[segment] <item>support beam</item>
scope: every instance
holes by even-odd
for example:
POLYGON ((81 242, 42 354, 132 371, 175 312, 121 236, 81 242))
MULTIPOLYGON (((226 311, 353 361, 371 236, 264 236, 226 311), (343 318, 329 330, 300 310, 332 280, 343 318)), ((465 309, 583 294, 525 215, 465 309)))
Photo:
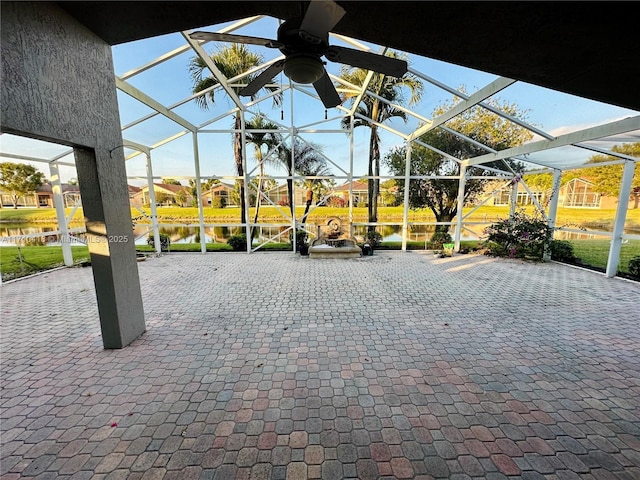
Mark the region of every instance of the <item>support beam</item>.
POLYGON ((609 254, 606 270, 606 276, 610 278, 614 277, 617 273, 622 242, 622 238, 628 207, 635 167, 635 161, 627 161, 624 166, 620 191, 618 197, 619 198, 612 235, 612 239, 609 254))
POLYGON ((157 209, 154 185, 154 180, 151 157, 151 149, 141 144, 128 140, 123 140, 123 147, 132 149, 145 155, 145 165, 150 207, 151 213, 152 229, 154 240, 154 247, 157 255, 161 255, 161 244, 158 220, 157 209))
MULTIPOLYGON (((86 234, 92 266, 102 334, 103 344, 106 349, 123 348, 142 334, 146 330, 129 204, 124 160, 120 152, 118 160, 111 157, 110 152, 102 150, 98 153, 92 149, 75 148, 74 153, 85 219, 86 234)), ((115 156, 119 150, 112 151, 115 156)))
POLYGON ((500 77, 493 82, 471 95, 468 99, 457 104, 441 115, 433 119, 432 123, 424 125, 415 130, 409 137, 410 140, 416 139, 425 133, 445 123, 452 118, 469 109, 500 91, 516 82, 517 81, 504 77, 500 77))
MULTIPOLYGON (((20 75, 6 74, 2 79, 1 98, 2 108, 1 131, 73 147, 86 227, 104 348, 123 348, 145 332, 144 314, 130 213, 126 169, 124 160, 111 46, 73 18, 54 2, 2 2, 2 72, 20 72, 20 75)), ((87 312, 87 325, 97 320, 95 312, 87 312)), ((71 306, 75 299, 71 298, 67 301, 71 306)))
POLYGON ((405 170, 404 187, 403 215, 402 232, 402 251, 406 253, 407 247, 407 241, 409 233, 408 230, 409 204, 409 199, 411 164, 411 142, 407 140, 406 145, 405 170))
POLYGON ((640 116, 634 116, 607 124, 589 128, 559 136, 552 140, 543 140, 529 143, 516 147, 510 148, 494 153, 485 154, 480 156, 465 160, 464 162, 467 166, 471 166, 486 163, 490 163, 499 160, 527 154, 549 149, 565 146, 620 134, 640 129, 640 116))
POLYGON ((145 151, 145 164, 147 177, 147 181, 151 214, 152 228, 154 240, 154 247, 157 255, 161 255, 161 241, 158 222, 157 207, 153 177, 153 172, 150 151, 145 151))
POLYGON ((117 88, 171 120, 185 128, 192 131, 196 131, 196 126, 192 124, 183 118, 143 92, 126 82, 115 76, 115 79, 117 88))
POLYGON ((200 167, 199 150, 197 132, 192 132, 194 160, 195 174, 197 200, 199 225, 201 252, 206 254, 206 236, 204 224, 204 218, 203 203, 200 167))
POLYGON ((252 248, 252 236, 250 215, 249 188, 249 178, 247 156, 246 123, 244 111, 241 111, 237 113, 240 115, 241 125, 241 144, 242 160, 243 176, 242 180, 243 184, 244 204, 244 212, 245 222, 244 226, 246 239, 246 252, 251 254, 252 248))
POLYGON ((466 168, 463 164, 460 168, 459 189, 457 203, 456 229, 454 242, 455 246, 454 248, 456 252, 460 252, 460 244, 461 234, 463 226, 463 211, 465 194, 466 182, 466 168))
MULTIPOLYGON (((135 69, 128 71, 120 77, 124 80, 148 70, 153 67, 182 54, 190 49, 189 45, 184 45, 164 54, 157 58, 135 69)), ((258 16, 248 17, 232 24, 217 31, 219 33, 229 33, 256 21, 264 17, 260 15, 258 16)), ((208 42, 204 41, 203 44, 208 42)))
POLYGON ((234 90, 230 86, 228 80, 216 66, 210 57, 202 47, 199 41, 191 39, 188 32, 181 32, 186 41, 202 60, 212 73, 215 78, 230 97, 234 103, 239 109, 244 110, 244 104, 234 90))
POLYGON ((512 186, 510 202, 510 214, 509 212, 510 217, 513 217, 516 211, 517 205, 518 194, 519 180, 519 176, 516 175, 512 181, 512 186))
POLYGON ((58 228, 60 232, 60 237, 62 248, 64 266, 73 266, 73 258, 67 224, 64 205, 64 199, 57 162, 53 162, 49 164, 50 175, 52 186, 53 200, 58 224, 58 228))
MULTIPOLYGON (((562 171, 558 169, 554 169, 551 196, 549 200, 548 223, 548 227, 554 232, 556 222, 560 188, 561 185, 562 171)), ((550 245, 545 245, 543 257, 544 261, 550 261, 551 259, 550 245)), ((553 232, 552 234, 552 241, 553 239, 553 232)))
MULTIPOLYGON (((354 126, 355 120, 352 114, 350 117, 349 132, 348 130, 350 146, 349 147, 349 169, 347 181, 349 182, 349 189, 348 196, 349 200, 348 205, 349 210, 348 217, 350 225, 353 225, 353 208, 354 206, 352 201, 353 195, 353 181, 354 159, 355 146, 354 131, 354 126)), ((353 236, 355 233, 352 226, 351 236, 353 236)))

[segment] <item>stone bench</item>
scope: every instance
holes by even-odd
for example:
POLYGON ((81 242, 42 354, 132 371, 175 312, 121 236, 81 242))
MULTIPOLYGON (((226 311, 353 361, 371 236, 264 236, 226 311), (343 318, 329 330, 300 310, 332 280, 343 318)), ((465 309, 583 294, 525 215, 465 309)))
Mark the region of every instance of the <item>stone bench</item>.
POLYGON ((341 239, 340 246, 334 246, 320 238, 320 241, 316 240, 309 249, 309 253, 310 257, 319 258, 349 258, 360 257, 362 253, 361 249, 352 239, 341 239))

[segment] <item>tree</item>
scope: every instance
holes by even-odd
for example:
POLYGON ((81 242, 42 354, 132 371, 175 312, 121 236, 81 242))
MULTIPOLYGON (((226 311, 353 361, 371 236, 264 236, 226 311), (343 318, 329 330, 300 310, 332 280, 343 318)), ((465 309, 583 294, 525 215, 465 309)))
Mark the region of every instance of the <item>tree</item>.
MULTIPOLYGON (((253 224, 257 224, 258 220, 264 186, 264 178, 265 174, 264 167, 264 154, 269 154, 271 150, 276 148, 282 141, 281 135, 277 131, 279 126, 268 120, 264 114, 260 113, 245 123, 245 136, 247 143, 254 144, 254 155, 259 168, 259 175, 256 187, 256 206, 253 224), (252 132, 246 130, 263 130, 258 132, 252 132), (264 130, 273 130, 270 132, 265 132, 264 130), (263 154, 263 147, 267 150, 263 154)), ((251 238, 254 238, 256 229, 252 227, 251 232, 251 238)))
POLYGON ((164 177, 163 176, 161 180, 163 184, 174 185, 182 185, 181 182, 173 178, 164 177))
MULTIPOLYGON (((326 190, 326 186, 328 179, 316 178, 308 178, 303 183, 306 189, 306 198, 305 209, 301 220, 301 224, 305 224, 310 208, 313 204, 314 200, 314 195, 320 196, 326 190)), ((304 165, 301 167, 304 169, 298 172, 306 177, 319 177, 331 175, 331 172, 325 161, 318 161, 320 162, 304 165)))
POLYGON ((326 166, 326 159, 321 154, 320 146, 305 142, 296 137, 289 145, 285 142, 281 143, 278 149, 276 160, 280 166, 284 167, 287 172, 287 185, 288 201, 292 217, 295 217, 293 197, 294 191, 294 184, 292 178, 294 174, 306 175, 315 168, 322 166, 326 166))
POLYGON ((154 191, 155 195, 156 204, 158 205, 162 205, 170 201, 170 198, 168 194, 163 192, 158 191, 154 191))
MULTIPOLYGON (((615 196, 619 195, 622 177, 623 165, 608 165, 604 166, 584 168, 576 171, 576 175, 589 180, 594 184, 594 189, 602 195, 615 196)), ((635 167, 630 198, 634 202, 633 209, 638 208, 640 204, 640 162, 636 162, 635 167)), ((640 157, 640 142, 615 145, 611 150, 615 152, 624 154, 635 157, 640 157)), ((620 159, 617 157, 606 155, 594 155, 586 162, 590 164, 607 162, 620 159)))
MULTIPOLYGON (((441 176, 456 176, 460 174, 460 164, 437 151, 443 152, 456 158, 462 160, 485 154, 486 150, 475 144, 467 141, 445 129, 437 128, 429 131, 420 137, 421 142, 434 148, 434 151, 419 144, 412 145, 411 156, 411 175, 424 176, 434 175, 441 176)), ((455 117, 445 124, 450 129, 495 150, 501 150, 519 145, 532 138, 532 133, 520 126, 498 115, 480 107, 474 107, 455 117)), ((437 222, 451 222, 457 213, 459 184, 458 179, 439 179, 411 179, 409 191, 409 205, 411 209, 429 208, 435 216, 437 222)), ((398 176, 404 176, 405 172, 406 150, 404 146, 392 149, 385 158, 385 162, 393 173, 398 176)), ((484 190, 490 178, 466 180, 464 199, 465 203, 474 201, 484 190)), ((508 115, 525 120, 527 112, 519 109, 517 105, 490 98, 487 103, 508 115)), ((467 169, 466 175, 475 177, 494 176, 495 172, 490 172, 476 165, 467 169)), ((447 238, 449 230, 449 225, 437 225, 433 239, 447 238)), ((434 110, 433 117, 439 116, 460 100, 454 98, 452 103, 446 103, 434 110)), ((509 172, 501 161, 488 166, 509 172)), ((510 167, 515 171, 520 171, 523 165, 510 161, 510 167)), ((400 191, 404 193, 404 181, 395 181, 400 191)))
MULTIPOLYGON (((192 198, 192 203, 195 207, 198 205, 197 198, 198 200, 197 181, 193 178, 188 180, 189 186, 189 192, 192 198)), ((221 182, 219 179, 209 179, 206 181, 201 183, 201 193, 204 194, 208 191, 210 191, 213 186, 221 182)))
MULTIPOLYGON (((250 51, 245 44, 231 44, 220 49, 210 55, 211 60, 224 76, 228 79, 241 75, 250 69, 263 63, 263 59, 260 55, 250 51)), ((219 83, 214 77, 207 74, 209 70, 204 60, 199 55, 190 60, 189 69, 193 82, 192 90, 195 95, 208 89, 210 89, 207 93, 196 97, 197 104, 203 109, 207 109, 210 103, 215 103, 213 87, 219 83)), ((233 141, 236 172, 239 177, 244 176, 242 144, 241 140, 242 112, 239 108, 234 115, 234 130, 233 141)), ((244 186, 242 180, 236 180, 239 185, 240 197, 241 223, 246 223, 244 186)), ((277 94, 272 97, 275 105, 280 105, 283 95, 277 94)), ((252 74, 243 77, 243 83, 249 84, 256 76, 252 74)), ((236 94, 243 88, 231 85, 236 94)), ((267 85, 263 88, 275 92, 275 87, 267 85)), ((255 99, 256 95, 250 98, 255 99)))
MULTIPOLYGON (((366 94, 356 109, 356 113, 366 117, 372 121, 358 117, 354 117, 354 127, 370 127, 369 161, 368 176, 377 178, 368 178, 368 212, 369 222, 377 222, 378 210, 377 202, 380 189, 380 139, 376 123, 380 124, 396 118, 406 121, 407 117, 405 112, 375 97, 366 94)), ((408 104, 412 105, 420 101, 423 89, 423 85, 419 78, 409 73, 400 78, 388 76, 380 73, 374 73, 367 89, 389 102, 399 105, 406 103, 404 94, 407 89, 410 94, 408 104)), ((354 86, 363 86, 369 71, 344 65, 340 77, 354 86)), ((354 102, 360 92, 347 92, 343 98, 348 104, 354 102)), ((342 121, 342 128, 349 128, 351 124, 351 117, 345 117, 342 121)), ((406 58, 391 51, 388 56, 396 58, 406 58)), ((369 231, 375 230, 375 226, 370 226, 369 231)))
POLYGON ((176 192, 174 198, 176 202, 179 206, 184 207, 185 204, 187 199, 187 192, 186 188, 180 190, 176 192))
POLYGON ((8 192, 12 199, 14 209, 18 209, 18 204, 19 198, 35 191, 44 183, 44 174, 31 165, 19 163, 7 162, 2 162, 0 165, 0 187, 8 192))

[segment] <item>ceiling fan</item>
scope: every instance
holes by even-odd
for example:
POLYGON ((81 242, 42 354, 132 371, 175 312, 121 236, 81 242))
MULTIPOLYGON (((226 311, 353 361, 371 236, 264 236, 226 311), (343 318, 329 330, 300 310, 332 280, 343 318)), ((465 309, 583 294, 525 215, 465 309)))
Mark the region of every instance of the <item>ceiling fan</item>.
POLYGON ((282 70, 294 82, 305 84, 312 84, 326 108, 334 107, 340 104, 341 100, 324 66, 323 56, 328 60, 378 72, 389 76, 400 77, 407 72, 407 62, 403 60, 345 47, 329 45, 328 34, 346 13, 344 9, 332 0, 311 0, 303 17, 297 17, 287 20, 277 30, 277 40, 249 36, 199 31, 191 33, 190 38, 198 40, 208 40, 258 45, 270 48, 278 48, 286 58, 272 64, 238 93, 243 96, 253 96, 282 70))

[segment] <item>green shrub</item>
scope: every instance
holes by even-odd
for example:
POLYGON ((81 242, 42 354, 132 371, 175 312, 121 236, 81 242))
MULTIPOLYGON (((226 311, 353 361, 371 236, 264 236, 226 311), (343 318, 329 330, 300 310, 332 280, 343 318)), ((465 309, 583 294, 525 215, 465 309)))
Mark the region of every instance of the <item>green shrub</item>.
POLYGON ((228 240, 227 239, 227 244, 231 246, 234 251, 246 251, 247 247, 247 239, 246 234, 237 234, 230 236, 228 240))
POLYGON ((637 256, 630 259, 628 265, 629 272, 633 278, 639 279, 640 281, 640 256, 637 256))
MULTIPOLYGON (((160 233, 159 236, 160 237, 161 251, 166 252, 169 250, 170 243, 171 243, 169 235, 164 233, 160 233)), ((154 236, 153 234, 149 235, 149 236, 147 240, 147 244, 152 247, 155 247, 155 241, 154 236)))
POLYGON ((574 261, 576 258, 574 251, 573 245, 570 241, 564 240, 552 240, 550 244, 551 258, 558 261, 574 261))
POLYGON ((436 230, 430 239, 430 244, 432 249, 443 249, 443 244, 452 242, 452 237, 448 232, 440 231, 436 230))
POLYGON ((226 199, 223 197, 217 196, 213 198, 213 199, 210 206, 214 208, 224 208, 228 205, 226 205, 226 199))
POLYGON ((382 236, 379 232, 375 231, 367 231, 364 237, 364 242, 369 244, 370 246, 374 248, 380 245, 380 244, 382 240, 382 236))
POLYGON ((488 250, 487 254, 495 256, 508 256, 512 258, 527 258, 542 259, 544 251, 545 244, 551 241, 553 231, 544 219, 536 215, 528 215, 524 212, 516 212, 509 218, 502 220, 487 227, 484 232, 486 236, 485 246, 488 250))

